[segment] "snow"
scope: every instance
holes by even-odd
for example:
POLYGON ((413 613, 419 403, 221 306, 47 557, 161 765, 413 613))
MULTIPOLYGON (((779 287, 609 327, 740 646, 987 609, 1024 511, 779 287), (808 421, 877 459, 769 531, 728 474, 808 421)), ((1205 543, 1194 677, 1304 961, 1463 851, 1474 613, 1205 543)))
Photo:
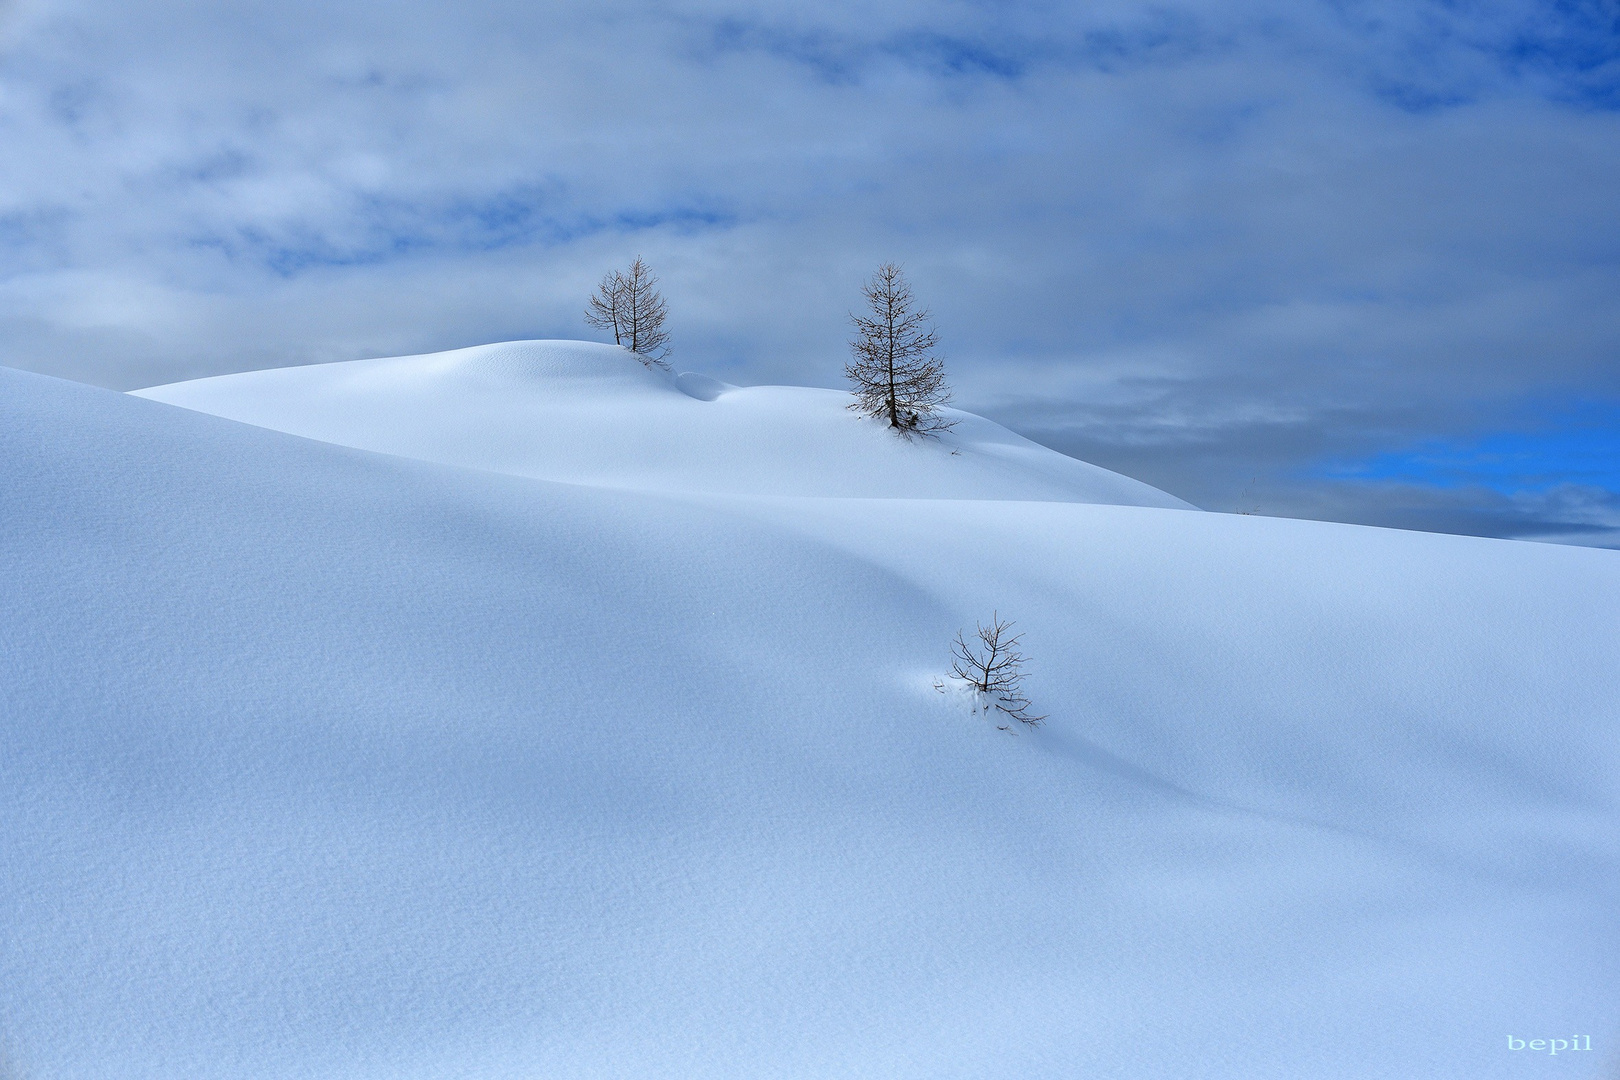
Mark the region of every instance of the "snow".
POLYGON ((938 441, 899 442, 880 422, 853 422, 846 393, 803 387, 733 387, 698 373, 669 373, 642 365, 621 347, 581 342, 533 341, 481 346, 444 353, 241 373, 136 391, 141 396, 328 442, 445 463, 572 483, 660 491, 877 497, 1056 500, 1188 508, 1188 504, 1148 485, 1053 452, 980 417, 947 409, 958 428, 938 441))
POLYGON ((0 369, 0 1064, 17 1078, 814 1077, 1601 1077, 1615 1068, 1620 1009, 1620 627, 1620 557, 1615 552, 1194 512, 1112 473, 1064 464, 977 418, 941 447, 892 440, 817 391, 727 388, 632 367, 598 347, 551 343, 226 377, 143 392, 259 425, 0 369), (997 610, 1023 630, 1040 730, 1008 735, 931 686, 949 666, 951 638, 997 610), (1507 1043, 1580 1034, 1594 1049, 1548 1057, 1507 1043), (591 425, 613 416, 653 448, 648 458, 591 425))

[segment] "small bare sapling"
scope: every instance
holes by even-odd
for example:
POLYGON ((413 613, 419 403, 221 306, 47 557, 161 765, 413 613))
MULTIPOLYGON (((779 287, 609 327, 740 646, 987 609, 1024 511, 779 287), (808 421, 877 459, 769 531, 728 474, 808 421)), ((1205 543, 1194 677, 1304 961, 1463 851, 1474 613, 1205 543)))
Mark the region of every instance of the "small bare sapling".
MULTIPOLYGON (((1001 620, 998 613, 993 613, 991 625, 976 624, 976 641, 969 643, 959 630, 954 643, 951 678, 965 684, 973 691, 977 710, 985 713, 998 712, 1009 722, 996 724, 1000 730, 1012 730, 1012 720, 1031 728, 1040 726, 1047 716, 1031 714, 1031 703, 1022 690, 1023 666, 1027 658, 1017 650, 1023 635, 1010 633, 1013 622, 1001 620)), ((943 692, 947 689, 943 683, 936 683, 936 688, 943 692)))

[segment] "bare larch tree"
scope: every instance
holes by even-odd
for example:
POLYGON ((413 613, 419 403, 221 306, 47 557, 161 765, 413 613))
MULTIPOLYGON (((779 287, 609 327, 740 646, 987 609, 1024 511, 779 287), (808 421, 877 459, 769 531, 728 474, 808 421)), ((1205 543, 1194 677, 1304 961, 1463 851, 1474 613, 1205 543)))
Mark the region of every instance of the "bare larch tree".
MULTIPOLYGON (((953 648, 952 677, 966 683, 975 691, 983 711, 997 710, 1008 718, 1032 728, 1039 726, 1047 717, 1030 714, 1031 703, 1022 692, 1023 666, 1027 658, 1017 650, 1023 635, 1009 633, 1013 623, 999 619, 999 613, 993 613, 991 626, 976 624, 977 641, 970 645, 958 631, 953 648)), ((1010 724, 997 724, 1001 730, 1010 730, 1010 724)))
POLYGON ((899 266, 886 262, 861 289, 871 311, 870 316, 850 314, 857 334, 850 344, 852 357, 844 370, 857 400, 849 408, 873 417, 886 419, 893 430, 903 435, 936 434, 954 425, 936 411, 950 400, 942 362, 934 353, 938 335, 929 324, 930 310, 917 307, 911 288, 899 266))
POLYGON ((658 279, 638 254, 626 272, 612 271, 603 277, 595 294, 590 297, 585 316, 586 322, 591 326, 612 331, 616 343, 629 349, 645 364, 668 368, 664 358, 669 354, 669 335, 663 326, 666 315, 666 303, 656 287, 658 279))

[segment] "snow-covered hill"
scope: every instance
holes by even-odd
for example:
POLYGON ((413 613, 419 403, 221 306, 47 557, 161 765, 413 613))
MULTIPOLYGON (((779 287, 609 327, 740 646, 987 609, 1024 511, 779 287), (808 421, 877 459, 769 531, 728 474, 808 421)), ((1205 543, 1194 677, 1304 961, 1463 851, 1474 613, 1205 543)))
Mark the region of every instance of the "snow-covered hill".
MULTIPOLYGON (((319 390, 343 365, 190 384, 233 388, 209 407, 249 408, 236 386, 285 384, 276 420, 407 456, 330 445, 105 391, 0 369, 0 1055, 16 1078, 866 1077, 1597 1078, 1614 1067, 1620 1024, 1620 553, 1084 501, 1109 479, 1029 455, 1019 482, 1053 494, 996 503, 985 429, 924 466, 875 457, 866 494, 901 495, 901 478, 961 485, 960 498, 804 497, 840 473, 785 461, 778 491, 760 440, 702 433, 738 391, 683 407, 649 374, 580 377, 588 409, 548 375, 543 423, 587 435, 603 414, 631 412, 701 444, 663 473, 605 438, 548 465, 545 437, 518 438, 523 409, 463 393, 386 391, 365 421, 365 392, 319 390), (1048 726, 1014 738, 933 690, 956 632, 995 611, 1017 620, 1034 663, 1029 689, 1048 726), (1507 1040, 1591 1036, 1592 1051, 1511 1051, 1507 1040), (701 460, 732 478, 703 483, 701 460)), ((856 421, 807 394, 798 432, 823 457, 856 421)))
POLYGON ((783 495, 1052 500, 1188 508, 1186 503, 1137 481, 1055 453, 975 415, 947 410, 959 424, 941 440, 898 441, 879 423, 858 420, 845 408, 849 394, 803 387, 733 387, 697 373, 669 373, 644 366, 622 347, 585 342, 531 341, 480 346, 443 353, 251 372, 137 390, 144 397, 320 440, 421 459, 566 482, 666 491, 783 495))

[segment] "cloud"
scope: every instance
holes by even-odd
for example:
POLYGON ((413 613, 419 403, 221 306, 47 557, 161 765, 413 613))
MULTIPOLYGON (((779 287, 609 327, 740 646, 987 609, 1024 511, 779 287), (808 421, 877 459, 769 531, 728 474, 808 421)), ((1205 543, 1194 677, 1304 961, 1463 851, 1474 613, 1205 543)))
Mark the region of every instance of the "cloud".
MULTIPOLYGON (((1219 509, 1249 488, 1273 511, 1388 522, 1395 503, 1495 532, 1581 524, 1569 499, 1415 476, 1352 479, 1323 470, 1435 442, 1467 449, 1577 400, 1618 401, 1620 181, 1620 33, 1611 3, 1571 1, 1110 3, 551 4, 140 4, 38 2, 0 27, 0 259, 0 362, 123 388, 246 367, 433 349, 517 335, 582 335, 582 300, 603 270, 643 253, 664 279, 680 362, 740 381, 837 382, 856 285, 880 260, 901 260, 938 318, 960 402, 1044 440, 1219 509)), ((1609 480, 1574 484, 1602 507, 1609 480)))

